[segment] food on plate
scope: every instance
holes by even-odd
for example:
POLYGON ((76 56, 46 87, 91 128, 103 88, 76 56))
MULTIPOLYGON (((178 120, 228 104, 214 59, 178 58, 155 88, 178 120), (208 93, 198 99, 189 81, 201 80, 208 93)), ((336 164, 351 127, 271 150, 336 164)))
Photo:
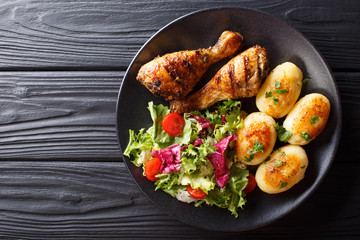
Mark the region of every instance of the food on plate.
MULTIPOLYGON (((163 128, 162 120, 171 114, 168 107, 161 105, 155 105, 151 102, 147 105, 154 123, 147 130, 141 129, 137 134, 129 129, 130 141, 123 154, 132 158, 135 165, 143 168, 145 177, 156 184, 155 190, 160 189, 181 201, 189 203, 194 202, 195 206, 206 204, 228 209, 233 215, 238 216, 238 210, 244 206, 246 194, 251 192, 256 186, 255 178, 240 164, 234 162, 235 151, 234 142, 237 138, 235 133, 238 128, 242 127, 244 114, 241 110, 241 101, 228 100, 221 102, 202 112, 185 113, 182 117, 185 123, 180 134, 175 136, 167 133, 163 128)), ((169 125, 177 125, 177 121, 170 121, 169 125)))
POLYGON ((283 127, 292 134, 288 142, 292 144, 301 145, 306 145, 321 133, 325 127, 330 113, 330 103, 328 99, 323 95, 318 93, 312 93, 305 96, 298 101, 290 112, 286 118, 283 123, 283 127))
POLYGON ((237 218, 239 209, 245 205, 247 195, 258 187, 265 193, 274 194, 286 191, 303 179, 308 163, 308 158, 304 149, 300 145, 306 144, 317 136, 325 127, 330 111, 330 103, 324 95, 314 93, 305 96, 296 103, 305 82, 302 72, 295 64, 288 62, 279 65, 269 73, 269 62, 266 49, 258 45, 250 48, 234 57, 218 71, 206 85, 192 95, 187 96, 209 67, 216 62, 235 53, 242 45, 243 37, 236 32, 224 31, 215 46, 205 49, 171 53, 155 59, 142 66, 136 78, 156 95, 160 95, 170 102, 170 108, 161 104, 155 105, 150 101, 148 107, 153 123, 148 129, 143 128, 136 134, 133 130, 129 130, 129 143, 123 154, 132 158, 132 162, 138 167, 142 167, 144 176, 155 184, 155 190, 160 189, 181 201, 199 206, 206 204, 228 209, 237 218), (235 99, 256 96, 256 105, 260 111, 248 114, 241 110, 241 102, 235 99), (281 142, 291 143, 273 151, 278 136, 281 142), (282 125, 275 122, 274 118, 281 118, 288 114, 282 125), (255 176, 249 171, 256 171, 255 176))
POLYGON ((269 70, 269 64, 266 49, 257 45, 246 50, 232 59, 218 71, 215 75, 205 86, 195 93, 183 99, 175 100, 170 103, 171 111, 180 113, 189 112, 196 110, 202 110, 207 108, 219 101, 229 99, 234 99, 250 97, 256 95, 263 81, 267 77, 269 70))
POLYGON ((275 118, 280 118, 285 116, 292 108, 299 97, 302 88, 302 84, 303 76, 302 71, 294 64, 290 62, 286 62, 279 65, 271 71, 269 75, 261 87, 256 97, 256 105, 258 109, 266 114, 275 118))
POLYGON ((242 47, 243 39, 242 35, 236 32, 224 31, 215 45, 212 47, 205 49, 182 51, 166 54, 162 57, 158 57, 142 66, 138 72, 137 79, 155 95, 164 97, 166 101, 177 99, 184 97, 193 89, 196 84, 211 65, 219 61, 236 53, 242 47))
POLYGON ((292 187, 304 178, 305 171, 308 165, 308 158, 305 151, 302 147, 295 145, 286 145, 276 150, 271 154, 269 159, 261 164, 258 168, 256 172, 255 177, 258 187, 263 191, 270 194, 274 194, 286 191, 292 187))
POLYGON ((276 124, 274 119, 264 113, 259 112, 255 112, 250 114, 245 118, 244 122, 243 127, 238 129, 237 133, 236 148, 236 153, 237 159, 248 165, 255 165, 259 164, 265 160, 269 156, 273 149, 277 138, 277 133, 275 129, 276 124))

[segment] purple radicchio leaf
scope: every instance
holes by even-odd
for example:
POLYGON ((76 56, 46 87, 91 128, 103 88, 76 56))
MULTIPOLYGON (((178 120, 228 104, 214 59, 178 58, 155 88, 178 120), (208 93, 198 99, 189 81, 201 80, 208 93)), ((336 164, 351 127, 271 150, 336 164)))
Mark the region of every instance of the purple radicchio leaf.
POLYGON ((165 149, 153 150, 152 153, 153 157, 157 157, 161 159, 160 173, 164 173, 177 172, 180 168, 181 160, 180 162, 181 154, 181 146, 178 144, 174 144, 165 149))
POLYGON ((207 128, 209 127, 213 129, 214 129, 214 125, 209 122, 208 120, 197 115, 192 114, 193 117, 198 121, 202 128, 202 130, 198 132, 198 135, 207 135, 208 133, 208 132, 207 128))
POLYGON ((204 139, 200 138, 197 138, 193 143, 194 146, 198 146, 204 142, 204 139))
MULTIPOLYGON (((198 138, 192 143, 194 146, 198 146, 205 141, 203 140, 205 139, 198 138)), ((188 145, 185 145, 181 147, 181 150, 188 148, 188 145)))
POLYGON ((230 173, 228 168, 226 164, 226 160, 224 154, 225 151, 229 145, 231 141, 235 141, 237 139, 236 135, 231 135, 225 138, 224 138, 216 144, 213 146, 217 147, 217 150, 207 155, 207 157, 212 164, 215 170, 215 179, 217 184, 222 188, 226 185, 229 179, 230 173))
POLYGON ((226 118, 227 114, 223 115, 222 114, 221 120, 223 125, 225 125, 227 121, 226 118))
POLYGON ((200 124, 203 129, 204 129, 211 126, 210 122, 208 120, 197 115, 192 114, 192 115, 200 124))

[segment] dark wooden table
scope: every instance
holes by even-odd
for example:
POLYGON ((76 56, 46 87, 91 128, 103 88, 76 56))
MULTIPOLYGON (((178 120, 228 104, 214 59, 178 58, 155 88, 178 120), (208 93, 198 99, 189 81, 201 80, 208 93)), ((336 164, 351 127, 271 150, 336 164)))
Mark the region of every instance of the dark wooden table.
POLYGON ((204 0, 190 1, 103 1, 75 0, 69 1, 1 0, 0 5, 0 185, 0 239, 75 239, 174 238, 214 239, 237 238, 246 239, 251 238, 360 239, 360 231, 360 116, 360 2, 356 0, 325 0, 321 1, 305 0, 215 1, 204 0), (117 141, 115 126, 115 107, 119 88, 124 74, 131 60, 146 40, 167 23, 185 14, 201 9, 221 6, 226 7, 245 7, 263 10, 283 20, 300 31, 318 48, 329 64, 334 74, 341 96, 343 111, 343 127, 341 141, 335 161, 325 179, 313 195, 297 209, 283 218, 265 227, 250 232, 234 233, 224 233, 201 230, 174 220, 155 206, 141 193, 128 173, 122 160, 117 141))

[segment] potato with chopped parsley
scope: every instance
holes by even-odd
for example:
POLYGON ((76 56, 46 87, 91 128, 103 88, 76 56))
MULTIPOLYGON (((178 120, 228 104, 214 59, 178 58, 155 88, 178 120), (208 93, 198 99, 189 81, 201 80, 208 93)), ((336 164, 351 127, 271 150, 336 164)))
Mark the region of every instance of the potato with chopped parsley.
POLYGON ((303 74, 301 70, 294 64, 290 62, 286 62, 279 65, 273 69, 262 85, 256 97, 256 105, 258 109, 266 114, 275 118, 280 118, 286 115, 291 109, 299 97, 301 90, 302 86, 303 74))
POLYGON ((329 116, 330 110, 330 103, 328 99, 323 95, 318 93, 313 93, 305 96, 298 101, 290 112, 286 118, 283 123, 283 127, 292 134, 288 142, 291 144, 302 145, 306 145, 321 133, 325 127, 329 116))
POLYGON ((302 147, 295 145, 286 145, 274 151, 267 160, 260 165, 256 171, 255 178, 259 188, 264 192, 270 194, 275 194, 280 193, 286 191, 301 181, 304 177, 306 169, 308 165, 308 158, 305 151, 302 147))
POLYGON ((270 154, 274 147, 276 141, 277 135, 275 128, 276 123, 272 117, 260 112, 254 112, 247 116, 244 120, 244 126, 237 130, 237 139, 235 144, 236 152, 236 159, 248 165, 257 165, 264 161, 270 154))

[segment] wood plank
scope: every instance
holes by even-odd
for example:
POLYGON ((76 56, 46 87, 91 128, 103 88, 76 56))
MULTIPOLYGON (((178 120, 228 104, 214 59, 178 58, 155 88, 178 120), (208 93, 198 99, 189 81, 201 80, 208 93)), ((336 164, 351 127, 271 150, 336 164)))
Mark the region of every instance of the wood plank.
POLYGON ((0 117, 0 155, 2 159, 66 159, 71 158, 91 160, 119 160, 120 154, 117 141, 115 123, 116 99, 124 72, 0 72, 0 104, 1 108, 0 117))
MULTIPOLYGON (((14 160, 18 159, 35 160, 59 159, 82 160, 115 161, 121 160, 117 141, 115 124, 116 120, 116 104, 118 92, 124 72, 120 71, 116 72, 106 71, 80 72, 0 72, 0 104, 1 108, 0 117, 0 159, 14 160)), ((344 73, 340 72, 335 75, 341 96, 343 111, 343 127, 342 136, 338 157, 345 161, 356 161, 352 156, 354 149, 360 148, 360 142, 352 142, 356 137, 360 122, 360 112, 358 111, 360 99, 360 89, 359 85, 360 73, 344 73)))
POLYGON ((115 163, 48 162, 0 162, 1 175, 0 180, 0 239, 72 239, 76 238, 87 239, 161 238, 170 239, 188 238, 197 239, 224 239, 241 236, 242 239, 259 238, 274 236, 291 239, 297 238, 316 239, 349 238, 360 234, 360 206, 356 203, 360 202, 360 179, 358 175, 359 163, 351 164, 336 162, 319 188, 304 204, 287 216, 267 226, 254 231, 241 233, 226 233, 206 231, 189 226, 171 218, 152 204, 139 190, 129 175, 123 163, 115 163))
POLYGON ((347 4, 343 4, 343 1, 336 1, 336 3, 328 0, 326 5, 322 3, 313 1, 304 1, 301 7, 299 6, 290 9, 284 13, 285 18, 287 23, 299 30, 302 33, 314 44, 329 63, 333 71, 338 71, 343 70, 347 71, 360 69, 360 61, 351 57, 359 56, 360 52, 360 48, 354 46, 360 43, 359 39, 353 40, 360 31, 360 5, 354 1, 347 1, 347 4), (355 61, 352 63, 349 61, 355 61))
POLYGON ((25 0, 14 1, 10 0, 3 0, 0 4, 0 69, 5 70, 48 69, 57 70, 70 69, 125 70, 135 54, 144 43, 158 30, 171 21, 185 14, 202 9, 218 7, 244 7, 262 10, 271 14, 285 21, 300 31, 314 43, 329 62, 330 66, 335 69, 358 70, 360 66, 358 58, 360 51, 360 23, 359 19, 360 5, 355 1, 347 1, 347 5, 340 0, 329 0, 326 5, 311 0, 290 0, 285 2, 281 0, 257 1, 235 1, 227 0, 219 2, 204 0, 186 2, 178 0, 167 1, 165 5, 163 1, 141 2, 111 0, 107 1, 73 0, 64 2, 25 0))
POLYGON ((341 159, 341 161, 347 161, 358 162, 358 155, 356 151, 358 149, 360 149, 360 142, 355 140, 359 138, 360 114, 360 80, 360 72, 335 72, 334 77, 335 77, 340 94, 341 98, 342 112, 343 121, 341 138, 338 151, 337 157, 341 159))

